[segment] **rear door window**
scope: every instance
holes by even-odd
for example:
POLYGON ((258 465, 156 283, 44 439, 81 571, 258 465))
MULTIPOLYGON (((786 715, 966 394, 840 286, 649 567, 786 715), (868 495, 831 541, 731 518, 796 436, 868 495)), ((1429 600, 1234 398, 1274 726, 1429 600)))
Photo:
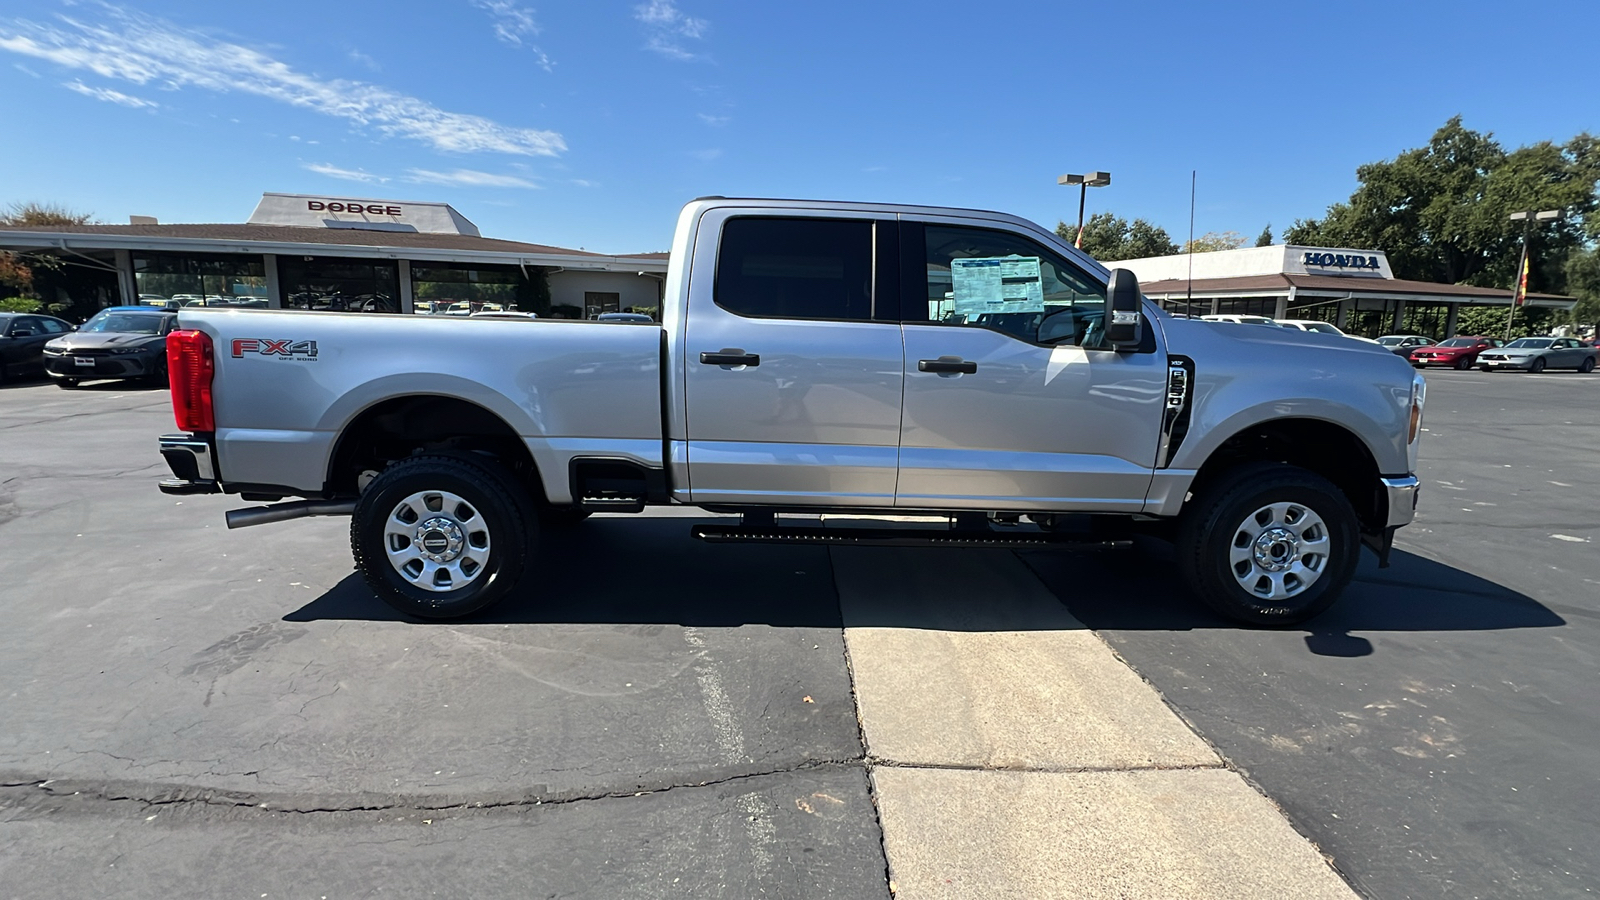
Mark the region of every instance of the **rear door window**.
POLYGON ((835 220, 810 218, 740 217, 728 220, 723 227, 713 297, 718 306, 742 317, 866 321, 871 319, 873 274, 873 222, 866 220, 835 220))

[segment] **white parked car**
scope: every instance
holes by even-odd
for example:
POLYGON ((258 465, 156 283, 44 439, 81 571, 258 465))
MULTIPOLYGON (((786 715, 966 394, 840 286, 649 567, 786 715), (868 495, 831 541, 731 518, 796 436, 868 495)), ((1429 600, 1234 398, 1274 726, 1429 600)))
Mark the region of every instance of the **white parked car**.
POLYGON ((1222 314, 1201 315, 1200 320, 1211 322, 1218 322, 1238 324, 1247 324, 1272 326, 1276 324, 1274 320, 1269 317, 1253 315, 1222 314))
POLYGON ((1347 334, 1331 323, 1318 320, 1300 320, 1275 320, 1277 325, 1288 329, 1337 335, 1370 343, 1379 343, 1375 340, 1363 336, 1347 334))

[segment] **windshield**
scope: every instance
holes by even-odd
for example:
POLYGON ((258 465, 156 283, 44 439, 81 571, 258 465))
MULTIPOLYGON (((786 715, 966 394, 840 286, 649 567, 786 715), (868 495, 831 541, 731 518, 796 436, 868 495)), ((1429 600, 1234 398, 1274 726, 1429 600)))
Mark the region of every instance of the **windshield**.
POLYGON ((1343 335, 1342 331, 1333 325, 1326 323, 1315 322, 1305 324, 1306 330, 1330 334, 1343 335))
POLYGON ((1544 349, 1550 347, 1552 343, 1552 339, 1548 338, 1522 338, 1513 341, 1506 345, 1506 349, 1544 349))
POLYGON ((117 313, 106 315, 98 315, 92 318, 79 329, 80 333, 135 333, 156 335, 161 333, 164 320, 170 317, 155 315, 146 315, 135 313, 117 313))
POLYGON ((1479 343, 1477 340, 1468 338, 1454 338, 1443 342, 1439 346, 1444 348, 1463 347, 1470 347, 1475 346, 1479 343))
POLYGON ((1400 344, 1405 338, 1398 336, 1385 336, 1377 339, 1380 344, 1387 346, 1394 346, 1400 344))

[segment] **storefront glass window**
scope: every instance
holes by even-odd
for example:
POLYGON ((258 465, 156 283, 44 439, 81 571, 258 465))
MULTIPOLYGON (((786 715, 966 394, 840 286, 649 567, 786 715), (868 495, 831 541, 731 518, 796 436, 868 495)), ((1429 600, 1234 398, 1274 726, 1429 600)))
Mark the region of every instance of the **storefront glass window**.
POLYGON ((132 258, 136 284, 140 304, 173 308, 185 306, 223 306, 266 307, 268 303, 264 264, 260 256, 214 254, 196 255, 152 254, 135 252, 132 258))
POLYGON ((1270 318, 1275 315, 1277 300, 1271 297, 1259 298, 1223 299, 1217 301, 1216 314, 1247 315, 1264 316, 1270 318))
POLYGON ((1339 299, 1316 298, 1308 299, 1299 305, 1287 307, 1286 318, 1293 320, 1312 320, 1333 323, 1337 322, 1340 303, 1339 299))
POLYGON ((1448 318, 1449 308, 1448 304, 1430 304, 1407 302, 1403 316, 1404 324, 1403 333, 1424 335, 1439 339, 1447 337, 1444 331, 1448 318))
POLYGON ((418 314, 464 316, 482 312, 523 311, 546 317, 550 310, 547 289, 541 297, 542 270, 531 268, 526 276, 520 266, 505 266, 414 262, 411 267, 414 312, 418 314))
POLYGON ((320 311, 399 312, 397 263, 392 262, 326 257, 281 257, 277 260, 284 308, 320 311))

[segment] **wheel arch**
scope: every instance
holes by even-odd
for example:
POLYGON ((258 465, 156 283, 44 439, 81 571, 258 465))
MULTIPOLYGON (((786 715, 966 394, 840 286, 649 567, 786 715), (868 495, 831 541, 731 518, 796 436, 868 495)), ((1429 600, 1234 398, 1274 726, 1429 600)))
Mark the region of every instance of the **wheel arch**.
POLYGON ((1342 424, 1318 418, 1296 417, 1262 420, 1240 428, 1216 446, 1198 469, 1189 487, 1189 494, 1199 495, 1227 472, 1239 466, 1256 462, 1279 462, 1300 467, 1320 475, 1336 486, 1352 505, 1365 532, 1381 532, 1387 524, 1388 500, 1379 480, 1383 473, 1371 448, 1357 433, 1342 424))
POLYGON ((499 412, 475 401, 441 393, 429 392, 389 396, 371 402, 354 413, 338 432, 325 473, 324 495, 331 497, 356 496, 361 492, 363 471, 380 470, 392 462, 422 453, 452 453, 490 456, 500 463, 528 492, 537 504, 545 500, 537 466, 523 436, 499 412))

